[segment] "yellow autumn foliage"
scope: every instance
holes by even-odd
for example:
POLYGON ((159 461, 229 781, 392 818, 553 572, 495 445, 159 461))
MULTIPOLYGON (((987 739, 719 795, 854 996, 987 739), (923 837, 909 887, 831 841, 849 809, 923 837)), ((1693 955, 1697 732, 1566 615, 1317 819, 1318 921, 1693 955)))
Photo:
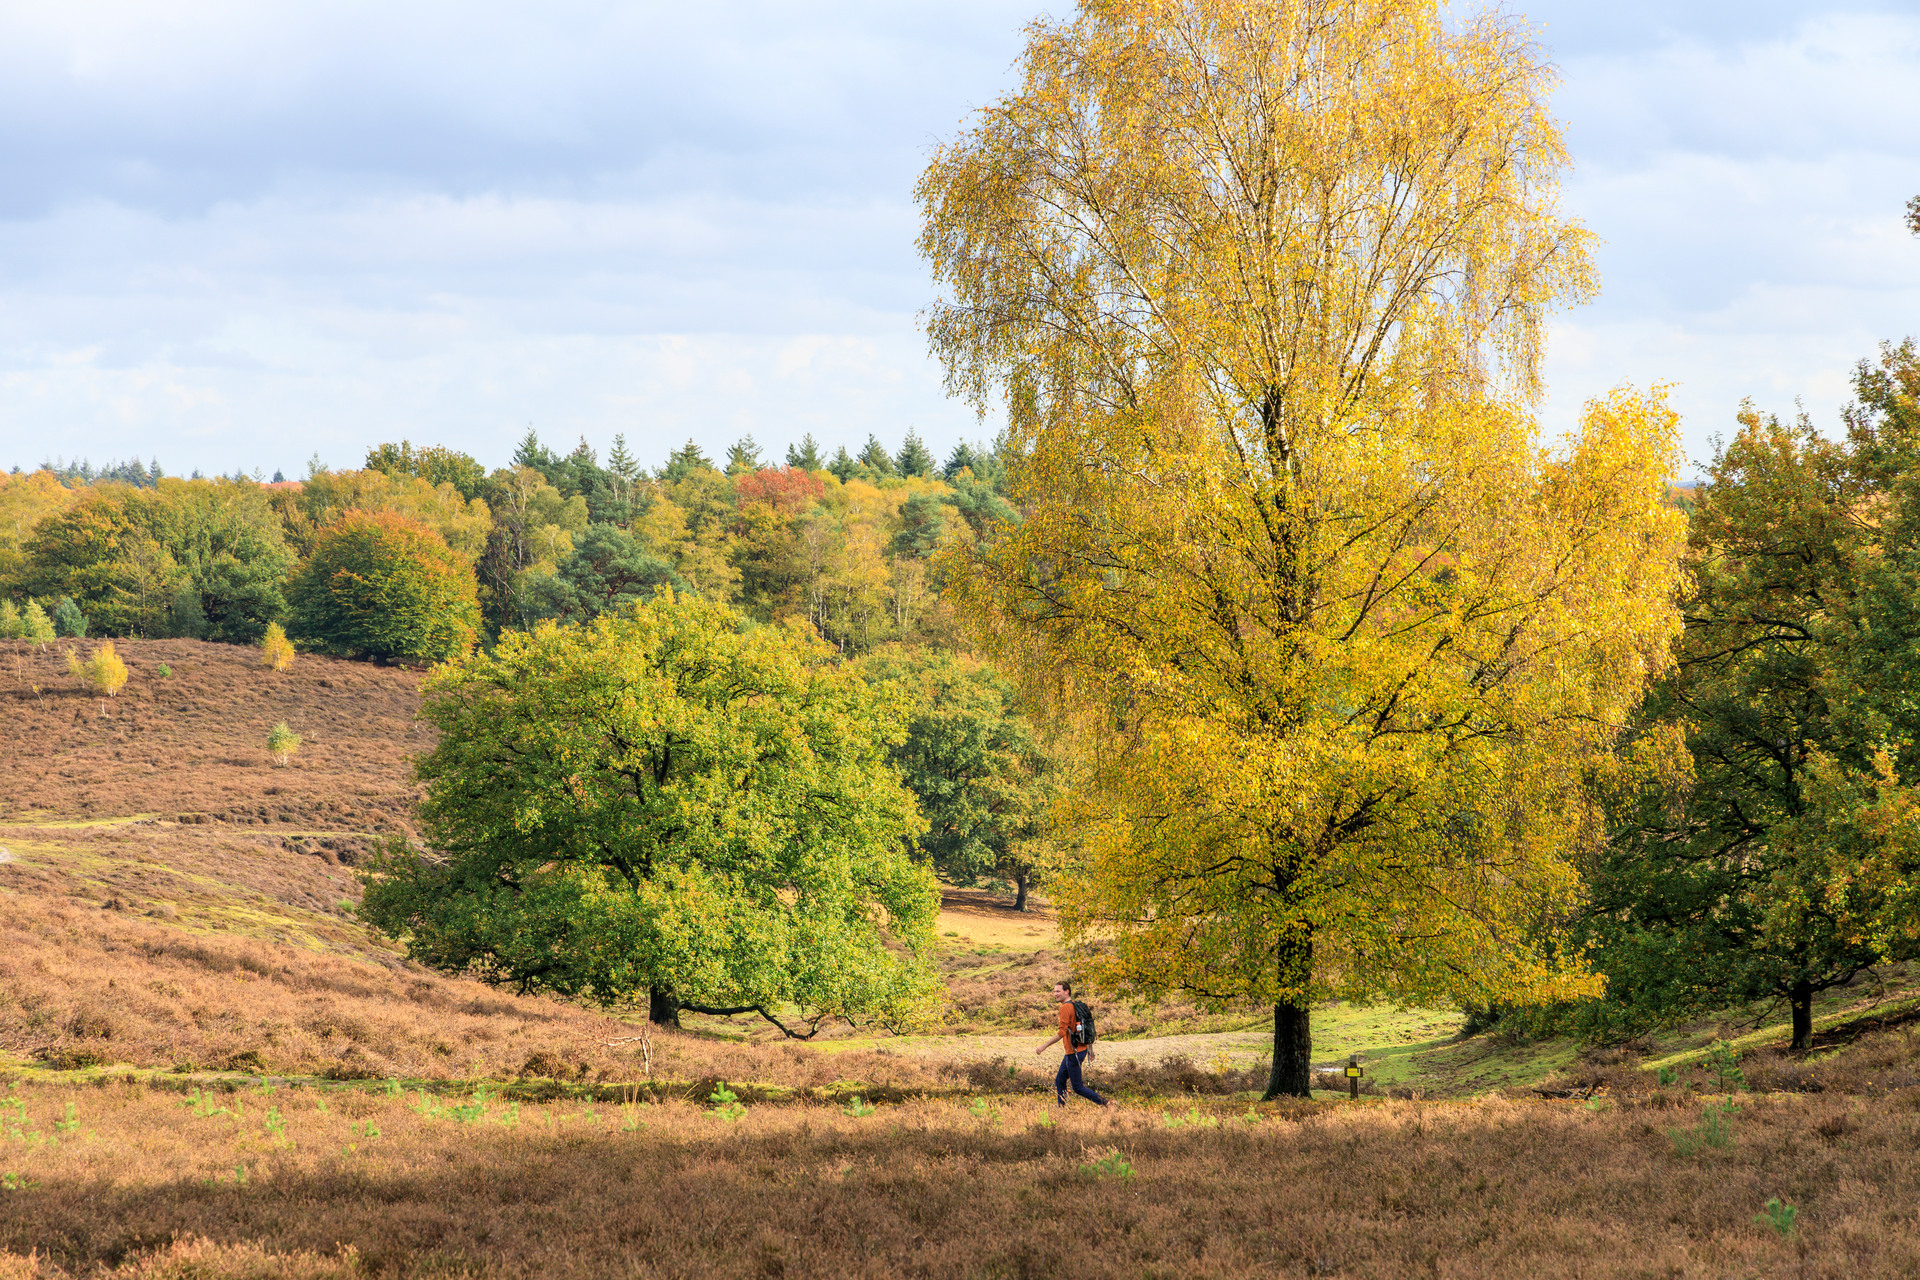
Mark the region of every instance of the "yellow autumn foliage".
POLYGON ((269 623, 261 643, 261 664, 275 671, 283 671, 290 667, 296 655, 295 647, 287 637, 281 623, 269 623))
POLYGON ((1555 178, 1566 157, 1544 99, 1551 77, 1518 21, 1494 14, 1449 27, 1438 5, 1410 0, 1110 0, 1031 28, 1018 87, 936 155, 921 181, 922 249, 947 293, 927 323, 953 390, 1008 408, 1020 524, 947 556, 955 597, 983 644, 1079 730, 1092 766, 1061 816, 1088 833, 1086 864, 1058 895, 1069 937, 1111 940, 1099 976, 1143 995, 1178 988, 1221 1006, 1270 1001, 1275 1013, 1274 1093, 1306 1088, 1311 1004, 1330 997, 1427 1001, 1542 999, 1595 990, 1577 955, 1557 946, 1550 927, 1580 890, 1573 859, 1593 830, 1582 801, 1582 771, 1606 754, 1673 634, 1682 518, 1664 500, 1677 458, 1677 421, 1660 392, 1620 391, 1590 406, 1573 438, 1543 448, 1533 416, 1546 313, 1593 291, 1587 233, 1556 211, 1555 178))
POLYGON ((74 650, 67 650, 66 656, 69 673, 78 678, 91 690, 109 696, 116 696, 128 679, 128 670, 117 654, 111 640, 100 642, 86 661, 82 661, 74 650))

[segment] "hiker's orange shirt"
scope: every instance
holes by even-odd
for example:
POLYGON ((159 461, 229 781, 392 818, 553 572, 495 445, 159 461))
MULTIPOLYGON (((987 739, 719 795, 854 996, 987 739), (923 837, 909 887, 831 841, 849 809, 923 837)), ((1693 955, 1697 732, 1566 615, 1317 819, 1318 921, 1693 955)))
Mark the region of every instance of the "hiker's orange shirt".
POLYGON ((1070 1053, 1075 1051, 1073 1032, 1076 1020, 1074 1008, 1070 1001, 1060 1004, 1058 1016, 1060 1034, 1063 1050, 1070 1053))

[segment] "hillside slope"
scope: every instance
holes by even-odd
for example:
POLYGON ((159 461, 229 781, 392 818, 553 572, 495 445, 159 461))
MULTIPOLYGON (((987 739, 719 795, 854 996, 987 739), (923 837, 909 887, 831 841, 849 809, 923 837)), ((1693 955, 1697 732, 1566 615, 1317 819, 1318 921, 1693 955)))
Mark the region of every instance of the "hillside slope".
POLYGON ((629 1031, 623 1023, 551 1000, 523 999, 425 972, 367 933, 352 914, 359 890, 350 867, 375 839, 405 831, 413 798, 406 757, 426 745, 415 672, 305 656, 281 674, 261 668, 252 649, 190 641, 119 642, 131 678, 117 698, 89 696, 66 671, 61 646, 0 645, 0 849, 0 1054, 60 1067, 119 1062, 146 1067, 421 1077, 515 1074, 624 1074, 632 1068, 604 1044, 629 1031), (305 739, 289 766, 274 766, 264 747, 269 728, 284 719, 305 739))

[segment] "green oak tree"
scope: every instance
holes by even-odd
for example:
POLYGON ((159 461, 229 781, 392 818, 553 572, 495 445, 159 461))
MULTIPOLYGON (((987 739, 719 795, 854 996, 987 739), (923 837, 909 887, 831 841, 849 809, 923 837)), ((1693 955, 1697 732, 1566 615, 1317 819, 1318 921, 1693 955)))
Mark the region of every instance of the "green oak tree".
POLYGON ((394 846, 368 867, 364 916, 424 963, 528 990, 543 989, 613 1004, 645 1000, 654 1022, 675 1022, 681 1009, 715 1013, 756 1012, 792 1036, 810 1036, 833 1017, 899 1025, 912 1018, 936 990, 928 964, 938 900, 930 872, 910 860, 906 842, 924 828, 886 753, 902 734, 897 702, 858 679, 802 626, 755 626, 718 603, 668 594, 591 624, 503 634, 496 650, 444 668, 428 681, 423 715, 439 730, 439 745, 418 763, 424 852, 394 846))
POLYGON ((1860 368, 1844 439, 1825 438, 1804 419, 1789 424, 1748 409, 1694 497, 1688 548, 1692 582, 1676 664, 1647 698, 1639 767, 1619 791, 1620 832, 1590 876, 1589 948, 1608 979, 1607 998, 1575 1012, 1590 1034, 1620 1034, 1732 1004, 1781 1000, 1790 1012, 1793 1049, 1811 1047, 1813 997, 1874 966, 1920 955, 1920 800, 1912 788, 1920 757, 1920 481, 1920 358, 1909 343, 1860 368))
POLYGON ((938 872, 956 884, 972 886, 984 878, 1006 880, 1015 886, 1016 909, 1025 910, 1030 890, 1059 865, 1061 845, 1048 833, 1047 810, 1059 789, 1058 765, 1040 741, 1032 721, 1021 711, 1014 687, 989 666, 947 653, 892 647, 865 658, 860 666, 869 679, 893 683, 913 702, 906 737, 892 751, 905 784, 916 796, 930 828, 918 843, 938 872))

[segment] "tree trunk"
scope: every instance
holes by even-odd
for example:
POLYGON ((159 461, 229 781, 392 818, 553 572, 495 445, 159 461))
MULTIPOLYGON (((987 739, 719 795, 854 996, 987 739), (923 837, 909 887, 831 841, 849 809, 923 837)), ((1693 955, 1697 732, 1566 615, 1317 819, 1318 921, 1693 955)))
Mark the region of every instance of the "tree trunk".
POLYGON ((1313 949, 1311 934, 1283 940, 1276 958, 1278 979, 1283 990, 1289 988, 1300 994, 1274 1003, 1274 1040, 1270 1080, 1263 1101, 1283 1096, 1311 1097, 1311 1052, 1310 1013, 1306 993, 1311 986, 1313 949))
POLYGON ((1272 1065, 1269 1084, 1262 1101, 1282 1096, 1311 1097, 1311 1062, 1310 1011, 1304 1004, 1283 1002, 1274 1004, 1274 1033, 1272 1065))
POLYGON ((672 990, 662 987, 654 987, 650 989, 649 1020, 654 1025, 679 1028, 679 1003, 672 990))
POLYGON ((1017 911, 1025 911, 1028 891, 1028 878, 1017 874, 1014 878, 1016 889, 1016 901, 1013 908, 1017 911))
POLYGON ((1790 1003, 1792 1027, 1792 1040, 1789 1051, 1804 1051, 1811 1048, 1812 1024, 1811 1001, 1813 993, 1811 981, 1803 978, 1795 982, 1790 993, 1790 1003))

